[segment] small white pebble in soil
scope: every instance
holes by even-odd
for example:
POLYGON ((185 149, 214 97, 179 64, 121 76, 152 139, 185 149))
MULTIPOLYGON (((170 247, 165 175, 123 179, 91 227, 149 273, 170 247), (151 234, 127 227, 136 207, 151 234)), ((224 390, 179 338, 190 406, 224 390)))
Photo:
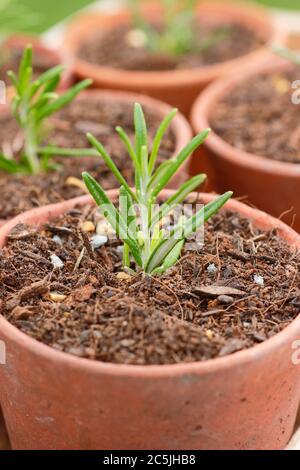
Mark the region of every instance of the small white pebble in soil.
POLYGON ((210 263, 207 268, 207 272, 212 275, 216 274, 217 272, 217 268, 214 263, 210 263))
POLYGON ((211 340, 212 340, 214 335, 213 332, 213 331, 208 329, 205 333, 208 339, 211 340))
POLYGON ((264 278, 260 275, 254 275, 254 281, 257 285, 262 286, 264 286, 264 278))
POLYGON ((97 235, 99 234, 95 235, 91 238, 91 245, 93 249, 98 249, 102 246, 106 244, 108 240, 108 237, 104 235, 97 235))
POLYGON ((116 248, 117 253, 121 256, 123 256, 124 249, 123 245, 121 245, 116 248))
POLYGON ((109 236, 115 234, 114 230, 112 228, 108 222, 104 220, 101 220, 97 223, 96 232, 99 235, 105 235, 109 236))
POLYGON ((57 235, 54 235, 52 239, 54 242, 60 245, 64 244, 63 243, 62 239, 57 235))
POLYGON ((86 221, 82 223, 82 227, 81 227, 84 232, 94 232, 95 230, 95 224, 94 226, 93 222, 89 221, 86 221))
POLYGON ((133 47, 138 48, 145 47, 147 43, 147 37, 143 30, 138 29, 134 29, 130 31, 129 31, 126 36, 126 40, 127 44, 133 47))
POLYGON ((50 257, 51 262, 54 267, 55 268, 59 269, 63 268, 64 264, 63 262, 57 255, 53 254, 50 257))
POLYGON ((67 296, 63 294, 61 294, 54 292, 50 292, 49 296, 52 301, 57 302, 63 302, 66 298, 67 296))

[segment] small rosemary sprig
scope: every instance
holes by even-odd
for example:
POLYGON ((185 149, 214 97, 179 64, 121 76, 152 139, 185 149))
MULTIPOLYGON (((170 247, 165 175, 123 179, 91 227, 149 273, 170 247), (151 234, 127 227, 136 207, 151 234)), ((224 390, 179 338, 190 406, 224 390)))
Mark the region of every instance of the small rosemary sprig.
POLYGON ((47 122, 48 118, 70 103, 80 92, 91 84, 91 80, 85 80, 77 84, 61 95, 56 92, 64 67, 60 65, 54 67, 45 72, 36 80, 32 79, 32 48, 30 45, 25 48, 17 75, 12 71, 7 72, 13 84, 15 93, 11 103, 12 114, 22 131, 24 144, 20 155, 16 156, 8 156, 0 152, 0 169, 10 173, 24 173, 35 174, 55 168, 55 163, 52 161, 54 156, 71 156, 96 155, 92 149, 81 150, 71 149, 61 149, 50 145, 44 146, 42 144, 47 126, 47 122))

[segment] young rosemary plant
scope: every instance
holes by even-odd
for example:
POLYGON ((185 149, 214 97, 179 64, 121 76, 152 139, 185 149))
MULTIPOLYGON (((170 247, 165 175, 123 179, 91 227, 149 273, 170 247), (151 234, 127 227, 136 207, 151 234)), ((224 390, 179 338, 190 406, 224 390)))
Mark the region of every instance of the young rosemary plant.
POLYGON ((219 28, 198 44, 196 44, 195 37, 195 29, 194 25, 196 17, 196 7, 199 0, 161 0, 162 12, 161 25, 156 25, 151 23, 146 20, 140 11, 139 0, 129 0, 129 6, 132 13, 133 20, 138 44, 145 47, 152 52, 159 53, 163 53, 178 56, 191 52, 202 52, 220 41, 228 32, 226 28, 219 28))
POLYGON ((170 230, 166 230, 161 227, 161 220, 171 214, 177 206, 183 203, 189 194, 201 185, 207 176, 202 174, 193 177, 180 187, 176 192, 160 205, 156 204, 162 191, 196 148, 201 145, 209 133, 209 129, 196 136, 180 151, 178 155, 157 165, 157 161, 161 142, 165 133, 177 111, 173 110, 162 122, 154 138, 150 152, 148 134, 144 114, 141 106, 137 102, 134 109, 135 143, 133 144, 123 129, 117 126, 116 130, 124 144, 132 161, 135 174, 135 189, 130 188, 102 144, 92 134, 87 134, 88 140, 98 152, 114 175, 121 186, 119 194, 119 211, 97 181, 85 171, 82 176, 87 188, 107 220, 123 243, 123 268, 128 271, 131 267, 131 261, 135 262, 137 268, 151 275, 161 274, 174 265, 179 258, 186 239, 198 231, 202 224, 220 209, 232 195, 232 191, 226 193, 188 217, 182 217, 170 230))
POLYGON ((49 145, 43 147, 42 142, 45 137, 45 133, 47 129, 47 122, 49 117, 71 102, 80 92, 91 84, 91 80, 85 80, 77 84, 63 94, 57 94, 56 92, 64 67, 60 65, 54 67, 45 72, 37 80, 32 80, 32 46, 27 46, 24 51, 17 76, 13 71, 7 72, 13 84, 15 92, 11 105, 12 115, 16 120, 22 132, 23 138, 23 147, 21 152, 18 156, 10 155, 6 155, 0 152, 0 169, 9 173, 24 173, 35 174, 52 169, 57 167, 53 161, 54 156, 72 156, 95 155, 95 152, 91 149, 80 150, 76 149, 64 149, 49 145))

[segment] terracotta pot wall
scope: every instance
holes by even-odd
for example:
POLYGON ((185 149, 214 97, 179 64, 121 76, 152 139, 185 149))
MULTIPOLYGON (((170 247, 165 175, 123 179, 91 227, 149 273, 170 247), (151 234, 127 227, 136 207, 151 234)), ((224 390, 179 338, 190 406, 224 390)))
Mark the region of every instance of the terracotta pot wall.
MULTIPOLYGON (((0 368, 0 397, 13 449, 238 449, 283 449, 290 438, 295 421, 300 399, 300 381, 299 366, 293 365, 291 358, 293 341, 300 338, 300 316, 278 335, 252 348, 229 356, 200 363, 158 366, 127 366, 108 364, 81 359, 59 352, 33 340, 15 328, 0 316, 0 340, 5 341, 7 348, 7 365, 0 368)), ((291 245, 291 249, 300 248, 300 236, 283 224, 267 215, 231 200, 226 206, 252 220, 253 224, 264 229, 278 228, 278 233, 291 245)), ((28 223, 44 222, 66 211, 77 204, 89 204, 89 196, 58 205, 37 209, 21 216, 0 229, 0 245, 4 245, 6 236, 17 222, 28 223)), ((204 202, 212 200, 213 196, 202 194, 204 202)), ((165 191, 162 197, 167 197, 171 192, 165 191)), ((116 196, 116 192, 111 192, 110 197, 116 196)))

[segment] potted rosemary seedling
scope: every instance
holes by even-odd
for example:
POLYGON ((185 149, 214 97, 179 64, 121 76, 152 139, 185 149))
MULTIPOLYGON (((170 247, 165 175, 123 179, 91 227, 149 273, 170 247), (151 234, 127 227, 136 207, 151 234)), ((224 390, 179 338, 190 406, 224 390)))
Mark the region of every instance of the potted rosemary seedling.
POLYGON ((204 175, 195 176, 177 190, 165 190, 166 185, 197 146, 202 144, 208 133, 205 129, 173 158, 154 168, 162 137, 175 114, 171 112, 159 127, 151 149, 145 120, 141 106, 136 103, 134 112, 135 140, 120 128, 116 128, 135 171, 135 184, 130 186, 103 145, 90 133, 87 138, 117 180, 119 189, 106 191, 85 171, 82 176, 94 200, 89 195, 27 212, 0 228, 1 265, 0 308, 0 339, 6 344, 6 365, 0 367, 0 398, 13 449, 279 449, 284 447, 291 436, 299 403, 298 341, 300 332, 299 297, 300 236, 277 219, 230 199, 232 192, 219 196, 191 192, 205 179, 204 175), (203 239, 201 230, 206 221, 203 239))
MULTIPOLYGON (((57 94, 57 88, 64 66, 57 66, 49 70, 37 78, 32 78, 32 48, 28 46, 25 50, 18 74, 9 71, 9 77, 14 87, 14 97, 9 105, 1 107, 0 118, 0 180, 3 185, 2 198, 0 204, 0 220, 5 221, 23 211, 33 207, 70 198, 84 194, 85 189, 81 179, 81 173, 84 168, 88 169, 94 176, 99 177, 105 188, 113 187, 114 181, 112 175, 99 160, 98 153, 91 149, 87 149, 85 134, 91 126, 97 135, 104 135, 106 144, 118 156, 121 172, 131 178, 131 169, 126 156, 126 150, 122 150, 116 141, 114 128, 122 114, 122 126, 131 135, 133 131, 130 114, 136 96, 124 93, 101 91, 81 91, 92 82, 86 80, 78 84, 63 94, 57 94)), ((159 159, 166 160, 185 145, 192 135, 190 127, 185 119, 179 114, 175 119, 162 144, 159 159)), ((146 97, 138 97, 146 107, 152 140, 160 120, 169 113, 169 106, 146 97)), ((188 170, 186 164, 184 171, 172 183, 175 187, 179 181, 184 181, 188 170)))
MULTIPOLYGON (((229 184, 238 196, 247 196, 251 203, 277 217, 282 216, 287 223, 300 232, 300 135, 299 120, 300 116, 299 95, 299 55, 295 52, 276 48, 276 52, 285 58, 273 56, 262 64, 257 64, 246 72, 234 77, 225 78, 210 86, 194 105, 192 113, 192 123, 195 131, 207 126, 212 127, 212 132, 202 151, 207 157, 213 167, 216 189, 220 191, 229 184)), ((200 151, 194 161, 196 168, 198 159, 202 157, 200 151)))
POLYGON ((239 70, 253 60, 257 60, 265 54, 264 46, 271 40, 280 43, 284 42, 284 34, 275 30, 266 12, 260 8, 236 4, 207 2, 192 0, 177 1, 163 0, 159 2, 142 2, 131 0, 127 9, 113 14, 82 14, 72 22, 65 36, 65 50, 73 57, 75 74, 79 77, 91 77, 94 81, 95 86, 146 93, 168 102, 188 115, 192 104, 198 93, 213 80, 235 69, 239 70))
POLYGON ((150 155, 149 155, 147 130, 144 115, 140 104, 135 104, 134 119, 136 132, 135 149, 131 145, 127 135, 119 127, 117 130, 128 149, 134 168, 136 187, 134 192, 129 186, 100 142, 91 134, 87 135, 88 139, 102 157, 120 184, 120 213, 115 207, 99 183, 88 173, 83 173, 83 179, 90 193, 102 211, 115 232, 124 243, 123 268, 130 268, 130 256, 132 256, 136 265, 149 275, 162 274, 176 263, 182 251, 185 239, 199 230, 200 226, 224 205, 231 196, 231 192, 226 193, 190 217, 179 221, 168 233, 159 227, 161 220, 172 212, 177 205, 182 203, 190 193, 199 187, 207 176, 202 174, 193 177, 185 183, 173 194, 155 212, 154 208, 161 192, 190 155, 202 144, 210 130, 206 130, 198 135, 181 151, 177 157, 163 163, 155 170, 155 165, 162 137, 176 111, 171 112, 166 118, 159 129, 150 155), (135 210, 137 204, 138 217, 135 210))

